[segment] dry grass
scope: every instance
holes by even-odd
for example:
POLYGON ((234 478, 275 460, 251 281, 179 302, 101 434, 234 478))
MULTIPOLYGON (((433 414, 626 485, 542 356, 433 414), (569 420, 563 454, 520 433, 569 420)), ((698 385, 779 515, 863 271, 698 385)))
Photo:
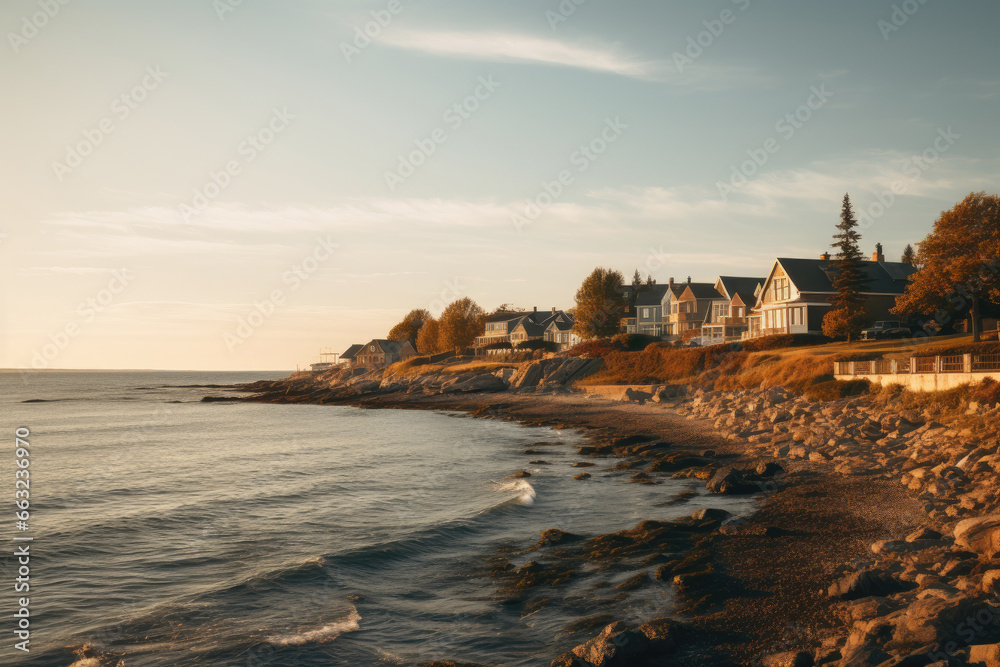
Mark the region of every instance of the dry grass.
POLYGON ((467 361, 431 363, 414 362, 414 358, 405 361, 393 363, 387 370, 387 374, 394 377, 409 377, 428 374, 451 374, 490 373, 503 368, 515 368, 519 366, 518 362, 508 361, 498 362, 476 361, 467 361))
POLYGON ((604 369, 580 382, 585 385, 620 384, 691 383, 726 391, 780 386, 801 394, 815 385, 826 384, 824 388, 813 390, 813 393, 854 395, 860 391, 859 387, 827 384, 833 382, 833 361, 852 359, 859 360, 931 355, 967 348, 971 341, 970 335, 957 335, 930 339, 844 342, 748 352, 734 350, 728 346, 681 349, 652 345, 639 352, 613 351, 604 355, 604 369))
POLYGON ((981 382, 936 392, 914 392, 897 385, 890 385, 878 388, 875 397, 876 404, 888 409, 897 410, 912 410, 924 414, 927 418, 948 424, 954 428, 971 428, 978 433, 996 432, 1000 425, 995 414, 981 415, 966 415, 970 402, 975 401, 981 405, 991 407, 1000 403, 1000 383, 985 377, 981 382))

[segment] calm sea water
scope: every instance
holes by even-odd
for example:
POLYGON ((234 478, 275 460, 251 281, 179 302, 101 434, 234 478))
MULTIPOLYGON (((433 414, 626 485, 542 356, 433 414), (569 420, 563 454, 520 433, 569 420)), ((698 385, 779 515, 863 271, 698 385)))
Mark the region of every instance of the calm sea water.
MULTIPOLYGON (((459 659, 491 665, 547 665, 555 654, 588 638, 566 632, 567 623, 602 610, 637 621, 669 611, 669 591, 653 587, 612 602, 592 592, 596 578, 583 578, 563 601, 527 616, 498 602, 494 581, 484 572, 483 559, 505 547, 529 547, 547 527, 594 535, 633 526, 641 519, 669 519, 705 505, 743 511, 748 501, 714 498, 683 505, 664 505, 673 494, 702 485, 688 480, 647 486, 626 483, 628 473, 610 472, 602 461, 587 482, 572 481, 578 434, 426 411, 366 410, 334 406, 200 403, 202 396, 227 393, 209 386, 280 377, 275 373, 0 373, 3 428, 11 445, 0 458, 0 503, 11 508, 3 534, 5 558, 0 559, 4 609, 13 609, 13 533, 14 428, 31 429, 31 612, 31 654, 13 650, 13 619, 0 621, 0 664, 89 667, 114 666, 412 665, 436 659, 459 659), (539 441, 564 443, 529 457, 523 450, 539 441), (528 480, 504 479, 525 467, 533 473, 528 480), (538 457, 552 465, 528 465, 538 457)), ((603 574, 601 579, 625 579, 630 573, 603 574)))

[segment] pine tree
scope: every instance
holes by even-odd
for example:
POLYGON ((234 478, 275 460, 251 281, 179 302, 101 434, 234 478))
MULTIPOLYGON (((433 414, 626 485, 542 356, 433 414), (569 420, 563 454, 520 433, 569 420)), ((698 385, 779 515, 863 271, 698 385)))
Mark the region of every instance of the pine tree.
POLYGON ((850 201, 849 194, 845 194, 842 205, 841 220, 837 226, 838 232, 834 236, 832 247, 839 251, 832 264, 835 272, 832 284, 837 293, 829 299, 834 308, 824 317, 823 326, 824 334, 831 337, 846 337, 849 342, 865 325, 868 315, 865 299, 862 292, 866 282, 863 267, 863 256, 859 247, 860 235, 857 229, 858 224, 850 201))
POLYGON ((642 284, 642 280, 641 275, 638 269, 635 269, 632 279, 632 283, 631 284, 633 288, 638 289, 642 284))
POLYGON ((907 244, 905 248, 901 257, 901 262, 908 265, 916 265, 916 254, 911 244, 907 244))

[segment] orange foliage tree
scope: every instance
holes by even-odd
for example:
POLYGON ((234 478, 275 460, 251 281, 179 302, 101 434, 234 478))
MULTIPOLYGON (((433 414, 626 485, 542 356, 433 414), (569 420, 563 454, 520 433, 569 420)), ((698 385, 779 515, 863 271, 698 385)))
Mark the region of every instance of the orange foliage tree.
POLYGON ((981 339, 981 302, 985 300, 1000 305, 1000 196, 972 193, 950 210, 942 212, 929 235, 920 244, 917 258, 920 269, 912 276, 904 294, 898 298, 893 313, 906 316, 921 315, 930 317, 939 328, 957 319, 969 317, 975 342, 981 339))

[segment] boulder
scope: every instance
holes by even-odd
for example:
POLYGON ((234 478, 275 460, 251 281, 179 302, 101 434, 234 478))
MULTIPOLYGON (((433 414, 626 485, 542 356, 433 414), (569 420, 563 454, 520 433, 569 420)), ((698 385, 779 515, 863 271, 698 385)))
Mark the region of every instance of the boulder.
POLYGON ((960 521, 955 527, 954 536, 959 546, 991 559, 1000 553, 1000 515, 989 515, 960 521))
POLYGON ((630 665, 648 650, 649 641, 647 637, 639 631, 630 629, 623 621, 617 621, 606 626, 598 636, 581 645, 574 648, 572 653, 587 663, 600 667, 609 667, 630 665))
POLYGON ((917 648, 931 644, 945 644, 953 641, 962 645, 969 642, 968 636, 964 639, 966 623, 969 619, 976 621, 977 612, 991 607, 981 603, 977 605, 973 600, 963 597, 946 599, 938 597, 926 597, 916 601, 907 608, 898 619, 892 639, 892 646, 899 648, 917 648))
POLYGON ((623 397, 623 401, 628 402, 635 402, 641 405, 645 404, 645 402, 652 399, 652 393, 633 389, 630 387, 625 390, 623 397))
POLYGON ((993 569, 985 572, 982 577, 982 589, 984 593, 995 596, 1000 594, 1000 570, 993 569))
POLYGON ((542 378, 545 366, 545 360, 522 365, 510 378, 510 385, 511 389, 523 389, 536 386, 542 378))
POLYGON ((758 489, 755 485, 747 482, 743 473, 739 470, 731 466, 727 466, 718 470, 708 482, 706 486, 707 490, 712 493, 727 494, 747 494, 756 492, 758 489))
POLYGON ((1000 667, 1000 644, 982 644, 971 646, 969 654, 969 664, 979 664, 985 667, 1000 667))
POLYGON ((811 667, 815 664, 813 655, 804 651, 791 651, 777 654, 768 655, 762 659, 761 663, 762 667, 811 667))
POLYGON ((580 664, 597 667, 633 667, 648 658, 656 657, 658 659, 676 650, 678 634, 684 629, 679 623, 670 619, 660 618, 646 622, 634 630, 621 621, 617 621, 606 626, 598 636, 583 644, 572 649, 572 654, 583 663, 565 662, 567 653, 557 659, 565 661, 551 664, 568 667, 576 667, 580 664))
POLYGON ((504 391, 507 387, 505 382, 493 374, 487 373, 478 375, 470 376, 463 376, 444 383, 440 390, 442 394, 490 391, 504 391))
POLYGON ((854 600, 872 596, 885 597, 892 594, 916 588, 916 583, 902 581, 886 573, 873 570, 862 570, 842 578, 831 585, 828 590, 828 595, 832 598, 844 600, 854 600))

